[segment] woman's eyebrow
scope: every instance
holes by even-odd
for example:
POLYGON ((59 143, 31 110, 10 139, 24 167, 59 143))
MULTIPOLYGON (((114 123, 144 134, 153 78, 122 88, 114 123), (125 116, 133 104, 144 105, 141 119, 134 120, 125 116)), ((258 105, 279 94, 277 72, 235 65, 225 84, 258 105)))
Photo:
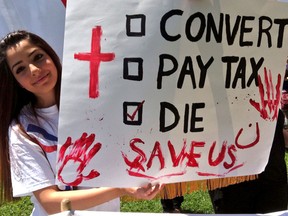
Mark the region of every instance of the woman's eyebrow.
POLYGON ((21 60, 17 62, 11 67, 11 71, 13 71, 14 67, 15 67, 22 62, 21 60))
MULTIPOLYGON (((23 61, 21 60, 17 62, 11 67, 12 72, 14 67, 15 67, 23 61)), ((35 50, 34 50, 30 53, 29 53, 28 57, 29 57, 34 54, 37 50, 36 48, 35 50)))

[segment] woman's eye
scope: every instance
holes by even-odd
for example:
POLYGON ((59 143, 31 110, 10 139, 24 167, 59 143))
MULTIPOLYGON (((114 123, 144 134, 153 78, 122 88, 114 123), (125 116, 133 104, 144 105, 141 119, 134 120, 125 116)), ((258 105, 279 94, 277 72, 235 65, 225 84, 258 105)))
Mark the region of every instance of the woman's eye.
POLYGON ((21 72, 25 70, 25 67, 23 66, 19 67, 18 67, 16 71, 16 74, 20 74, 21 72))
POLYGON ((37 53, 34 57, 34 59, 35 61, 40 60, 42 59, 44 55, 40 53, 38 55, 37 53))

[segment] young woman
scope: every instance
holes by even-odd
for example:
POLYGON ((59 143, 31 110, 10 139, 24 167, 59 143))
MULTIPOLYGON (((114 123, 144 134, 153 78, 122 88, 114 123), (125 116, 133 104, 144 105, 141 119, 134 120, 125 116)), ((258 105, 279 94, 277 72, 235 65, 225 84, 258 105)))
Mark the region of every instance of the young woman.
POLYGON ((141 199, 150 199, 154 198, 161 188, 159 185, 153 186, 149 184, 144 187, 136 188, 93 188, 82 190, 67 190, 68 187, 60 189, 55 183, 56 152, 58 120, 59 115, 58 110, 60 98, 61 70, 61 64, 59 58, 51 47, 40 37, 32 33, 24 31, 17 31, 7 34, 0 42, 0 141, 1 146, 0 157, 1 162, 0 171, 0 201, 12 199, 12 189, 14 197, 26 196, 30 194, 34 207, 32 215, 45 215, 60 212, 60 204, 63 199, 68 198, 71 202, 73 209, 78 210, 90 209, 95 206, 99 207, 98 210, 115 211, 120 209, 119 198, 124 195, 129 195, 141 199))

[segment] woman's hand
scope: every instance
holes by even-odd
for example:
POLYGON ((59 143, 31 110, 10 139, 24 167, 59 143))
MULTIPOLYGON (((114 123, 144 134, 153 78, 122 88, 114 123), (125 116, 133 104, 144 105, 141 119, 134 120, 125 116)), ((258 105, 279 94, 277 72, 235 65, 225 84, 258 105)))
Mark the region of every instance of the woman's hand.
POLYGON ((123 188, 125 194, 133 197, 137 199, 151 200, 152 199, 158 194, 163 187, 163 185, 157 184, 153 186, 152 185, 150 182, 148 185, 141 187, 135 187, 127 188, 123 188))

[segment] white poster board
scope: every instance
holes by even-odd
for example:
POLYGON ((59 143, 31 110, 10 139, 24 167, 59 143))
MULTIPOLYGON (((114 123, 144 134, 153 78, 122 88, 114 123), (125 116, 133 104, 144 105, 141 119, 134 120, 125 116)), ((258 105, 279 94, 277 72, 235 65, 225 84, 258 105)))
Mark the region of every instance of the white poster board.
POLYGON ((60 112, 57 175, 58 181, 69 185, 126 187, 140 185, 145 182, 174 182, 233 176, 247 175, 260 173, 266 165, 271 147, 278 111, 287 54, 287 4, 274 1, 254 0, 156 0, 108 0, 104 1, 86 0, 85 3, 75 0, 69 0, 67 5, 61 101, 60 112))

